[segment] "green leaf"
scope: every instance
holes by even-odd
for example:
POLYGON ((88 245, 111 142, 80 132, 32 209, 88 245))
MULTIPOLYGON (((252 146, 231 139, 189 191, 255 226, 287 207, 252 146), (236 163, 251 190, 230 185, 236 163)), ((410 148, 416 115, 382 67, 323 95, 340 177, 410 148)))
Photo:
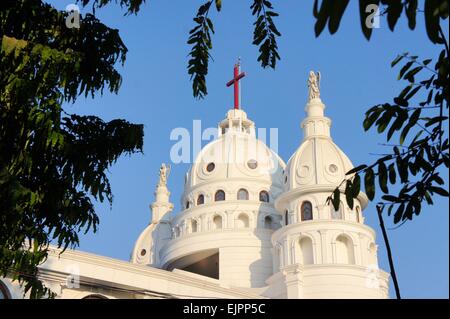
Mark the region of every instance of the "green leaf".
POLYGON ((393 99, 395 103, 399 105, 399 106, 408 107, 409 104, 407 100, 403 98, 397 97, 393 99))
POLYGON ((314 27, 315 35, 317 38, 319 36, 325 27, 328 21, 332 5, 330 0, 323 0, 319 11, 318 8, 318 0, 314 0, 313 11, 314 15, 316 19, 316 22, 314 27))
POLYGON ((338 29, 343 15, 349 2, 349 0, 343 0, 339 1, 332 1, 331 9, 329 13, 330 17, 329 18, 328 26, 330 33, 331 34, 335 34, 338 29))
POLYGON ((400 140, 399 138, 400 145, 403 145, 406 138, 411 128, 411 126, 407 125, 406 125, 402 131, 400 135, 400 140))
POLYGON ((445 121, 449 118, 446 116, 436 116, 427 121, 427 123, 425 123, 425 127, 429 127, 435 124, 441 124, 439 123, 445 121))
POLYGON ((217 11, 221 11, 222 5, 222 0, 215 0, 216 7, 217 11))
POLYGON ((373 124, 379 117, 381 114, 381 109, 376 109, 370 113, 366 113, 366 117, 363 123, 363 127, 365 131, 369 130, 373 124))
POLYGON ((398 55, 391 63, 391 67, 393 67, 401 61, 405 56, 406 55, 398 55))
POLYGON ((412 61, 407 62, 403 67, 402 67, 400 71, 397 79, 399 80, 402 79, 403 76, 413 64, 414 62, 412 61))
POLYGON ((360 192, 361 183, 361 179, 359 175, 360 174, 356 174, 353 179, 352 184, 352 197, 356 199, 360 192))
POLYGON ((355 167, 346 173, 346 175, 350 175, 360 171, 368 167, 367 165, 363 164, 364 165, 360 165, 356 167, 355 167))
POLYGON ((392 118, 393 118, 392 113, 393 112, 387 111, 377 120, 376 125, 378 126, 377 129, 378 133, 383 133, 388 126, 392 118))
POLYGON ((395 184, 396 182, 396 177, 395 164, 393 163, 392 162, 389 166, 388 170, 389 172, 389 181, 391 184, 395 184))
POLYGON ((408 21, 408 25, 411 30, 414 30, 416 25, 416 16, 418 4, 418 1, 416 0, 410 0, 406 2, 406 6, 405 10, 408 21))
POLYGON ((394 215, 394 223, 396 224, 402 220, 403 215, 405 208, 405 203, 401 203, 398 208, 395 214, 394 215))
POLYGON ((345 191, 346 201, 351 210, 352 209, 353 209, 354 204, 353 191, 353 185, 351 181, 349 180, 347 180, 345 191))
POLYGON ((270 2, 261 0, 254 0, 254 1, 251 7, 253 15, 257 17, 255 24, 254 22, 255 27, 253 35, 253 44, 259 46, 259 50, 260 54, 257 59, 263 68, 269 67, 274 68, 276 67, 276 62, 281 59, 278 53, 277 37, 280 37, 281 35, 274 23, 273 17, 279 16, 278 14, 267 9, 272 9, 272 5, 270 2))
POLYGON ((429 192, 427 190, 424 195, 425 197, 425 199, 428 205, 432 205, 434 204, 429 192))
POLYGON ((431 192, 436 193, 440 195, 445 197, 449 197, 449 192, 447 190, 440 187, 434 186, 430 186, 430 188, 429 188, 431 192))
POLYGON ((403 7, 402 1, 400 0, 392 0, 388 2, 387 3, 388 6, 387 11, 387 17, 388 25, 391 31, 394 31, 395 26, 397 22, 400 17, 403 7))
POLYGON ((400 175, 401 183, 406 183, 408 180, 408 167, 407 162, 408 164, 408 159, 402 159, 401 157, 397 157, 396 162, 398 174, 400 175))
POLYGON ((389 215, 387 216, 391 216, 392 210, 394 206, 394 204, 390 204, 388 208, 387 214, 389 215))
POLYGON ((427 34, 431 42, 435 44, 440 44, 444 42, 439 35, 439 22, 440 18, 438 14, 438 9, 440 5, 441 1, 437 0, 425 0, 424 12, 425 16, 425 22, 427 34))
POLYGON ((375 193, 374 174, 373 170, 372 168, 368 168, 366 171, 365 178, 364 176, 365 189, 367 197, 372 201, 374 199, 375 193))
POLYGON ((398 203, 398 197, 390 195, 383 195, 382 198, 384 200, 396 203, 397 201, 398 203))
POLYGON ((388 178, 387 170, 386 166, 384 162, 380 162, 378 166, 378 173, 379 185, 381 189, 384 193, 388 193, 389 191, 387 186, 387 182, 388 178))
POLYGON ((339 188, 336 188, 333 193, 332 202, 334 208, 337 212, 339 210, 340 200, 340 192, 339 188))
POLYGON ((405 99, 408 100, 412 98, 422 87, 420 86, 418 86, 414 88, 410 93, 405 96, 405 99))
POLYGON ((404 79, 408 80, 409 82, 414 83, 414 76, 424 68, 422 66, 418 66, 410 70, 404 75, 404 79))

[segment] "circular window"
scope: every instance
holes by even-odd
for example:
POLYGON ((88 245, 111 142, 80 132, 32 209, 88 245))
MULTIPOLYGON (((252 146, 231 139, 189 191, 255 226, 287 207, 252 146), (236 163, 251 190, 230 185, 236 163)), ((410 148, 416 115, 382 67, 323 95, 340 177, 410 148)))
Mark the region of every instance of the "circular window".
POLYGON ((306 165, 304 165, 300 167, 299 172, 300 177, 306 178, 309 174, 309 170, 310 171, 308 166, 306 165))
POLYGON ((251 169, 256 169, 258 165, 258 162, 256 160, 252 159, 247 162, 247 166, 251 169))
POLYGON ((207 172, 212 172, 215 168, 215 164, 211 162, 212 163, 207 164, 206 168, 207 172))
POLYGON ((142 255, 140 256, 145 256, 146 254, 146 250, 144 249, 142 249, 140 253, 142 255))
POLYGON ((338 171, 338 167, 334 164, 331 164, 329 167, 329 171, 332 173, 336 173, 338 171))

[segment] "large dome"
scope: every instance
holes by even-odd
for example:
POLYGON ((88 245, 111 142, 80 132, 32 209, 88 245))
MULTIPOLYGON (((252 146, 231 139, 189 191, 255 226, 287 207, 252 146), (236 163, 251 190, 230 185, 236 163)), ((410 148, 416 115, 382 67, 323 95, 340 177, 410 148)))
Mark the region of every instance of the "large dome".
POLYGON ((256 138, 254 123, 248 119, 246 113, 241 110, 234 109, 229 111, 226 117, 219 125, 219 134, 218 138, 204 147, 197 156, 191 169, 187 172, 183 202, 192 201, 191 195, 197 188, 206 186, 208 184, 221 183, 224 187, 223 182, 241 181, 244 185, 247 182, 255 183, 256 182, 267 185, 268 190, 272 197, 276 197, 283 189, 283 175, 285 164, 281 158, 263 142, 256 138))
POLYGON ((186 177, 184 192, 181 199, 183 210, 172 219, 173 236, 160 252, 162 268, 170 270, 176 268, 189 271, 218 279, 227 284, 240 287, 264 287, 268 278, 273 274, 270 239, 273 232, 281 226, 281 219, 274 206, 275 201, 283 191, 283 173, 285 165, 275 152, 256 137, 254 123, 248 119, 245 111, 234 109, 228 112, 226 118, 219 123, 217 139, 207 145, 200 151, 186 177))

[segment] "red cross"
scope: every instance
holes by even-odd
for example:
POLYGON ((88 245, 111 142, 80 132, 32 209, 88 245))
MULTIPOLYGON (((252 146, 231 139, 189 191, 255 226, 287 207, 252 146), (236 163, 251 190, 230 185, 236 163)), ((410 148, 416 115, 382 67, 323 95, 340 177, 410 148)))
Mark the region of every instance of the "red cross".
POLYGON ((235 64, 234 69, 234 78, 227 83, 226 86, 229 87, 234 84, 234 106, 235 110, 240 108, 240 97, 239 80, 246 76, 245 72, 240 73, 240 61, 237 61, 239 62, 235 64))

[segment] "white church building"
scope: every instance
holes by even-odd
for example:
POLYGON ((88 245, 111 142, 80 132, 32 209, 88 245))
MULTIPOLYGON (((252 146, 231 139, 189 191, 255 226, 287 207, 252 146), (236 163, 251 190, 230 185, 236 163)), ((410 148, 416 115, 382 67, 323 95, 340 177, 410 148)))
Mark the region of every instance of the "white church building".
MULTIPOLYGON (((137 239, 129 262, 78 251, 68 250, 61 254, 57 248, 51 249, 48 260, 40 266, 39 277, 60 298, 307 298, 388 298, 389 275, 378 267, 375 231, 364 223, 364 212, 369 202, 364 192, 359 194, 352 210, 343 201, 338 212, 326 200, 353 167, 352 162, 333 141, 330 131, 332 121, 324 115, 325 106, 320 97, 319 74, 310 71, 308 100, 305 109, 306 114, 301 124, 304 138, 299 138, 299 147, 286 163, 256 136, 255 124, 237 104, 218 125, 218 137, 201 150, 183 181, 182 211, 174 213, 167 184, 168 166, 163 164, 160 169, 160 179, 155 192, 155 200, 151 205, 152 219, 137 239)), ((0 281, 0 298, 23 298, 22 289, 15 283, 3 277, 0 281)))

